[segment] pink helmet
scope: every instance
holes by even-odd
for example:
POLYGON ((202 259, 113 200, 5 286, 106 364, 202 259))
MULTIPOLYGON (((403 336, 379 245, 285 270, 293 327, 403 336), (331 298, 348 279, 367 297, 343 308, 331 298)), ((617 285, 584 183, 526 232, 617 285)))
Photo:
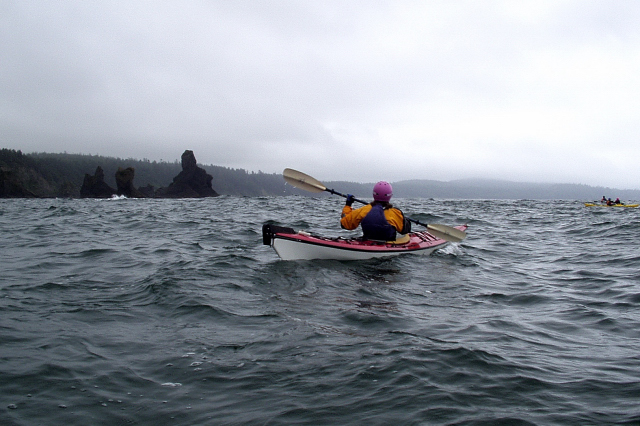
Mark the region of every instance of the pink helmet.
POLYGON ((385 181, 381 181, 376 183, 373 189, 373 196, 374 200, 379 201, 388 202, 391 198, 393 194, 392 188, 391 184, 385 181))

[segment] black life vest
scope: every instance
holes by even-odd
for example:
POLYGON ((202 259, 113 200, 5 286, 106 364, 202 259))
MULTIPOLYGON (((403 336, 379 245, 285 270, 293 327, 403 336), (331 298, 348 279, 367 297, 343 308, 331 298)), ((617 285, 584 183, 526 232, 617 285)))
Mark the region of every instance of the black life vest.
POLYGON ((391 241, 396 239, 396 230, 387 220, 384 214, 384 209, 382 205, 378 204, 373 204, 372 208, 363 219, 361 223, 364 238, 370 240, 391 241))

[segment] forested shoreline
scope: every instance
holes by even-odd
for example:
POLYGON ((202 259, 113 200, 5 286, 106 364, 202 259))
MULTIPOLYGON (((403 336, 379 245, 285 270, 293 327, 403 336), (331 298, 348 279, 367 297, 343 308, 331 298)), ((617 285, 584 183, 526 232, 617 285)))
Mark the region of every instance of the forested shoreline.
MULTIPOLYGON (((19 150, 1 148, 0 153, 0 197, 80 197, 80 190, 86 175, 94 174, 98 166, 103 169, 106 184, 114 186, 117 169, 132 167, 135 171, 134 184, 138 187, 152 186, 158 188, 169 186, 181 170, 181 161, 165 162, 81 154, 55 153, 23 153, 19 150), (8 195, 7 188, 13 188, 14 192, 8 195)), ((604 196, 628 200, 640 200, 640 190, 597 187, 580 184, 559 184, 525 183, 475 179, 466 179, 447 182, 431 180, 416 180, 393 182, 394 192, 398 197, 413 198, 458 199, 525 199, 548 200, 575 200, 594 201, 604 196)), ((199 164, 212 178, 212 187, 219 195, 251 196, 310 195, 328 196, 328 193, 310 194, 286 184, 279 173, 267 173, 199 164)), ((329 181, 324 184, 343 193, 352 193, 366 198, 370 193, 372 183, 361 183, 337 181, 329 181)))
MULTIPOLYGON (((60 153, 35 153, 25 154, 18 150, 3 149, 0 152, 0 182, 13 182, 26 190, 22 196, 45 197, 78 197, 86 174, 93 174, 99 166, 104 172, 105 182, 111 186, 115 186, 115 175, 118 169, 132 167, 135 171, 134 185, 141 187, 150 185, 157 188, 168 186, 182 169, 180 161, 168 162, 161 162, 128 158, 126 159, 94 155, 60 153)), ((293 194, 300 192, 284 184, 281 174, 269 174, 209 165, 198 165, 213 177, 212 184, 216 192, 225 195, 254 196, 293 194)))

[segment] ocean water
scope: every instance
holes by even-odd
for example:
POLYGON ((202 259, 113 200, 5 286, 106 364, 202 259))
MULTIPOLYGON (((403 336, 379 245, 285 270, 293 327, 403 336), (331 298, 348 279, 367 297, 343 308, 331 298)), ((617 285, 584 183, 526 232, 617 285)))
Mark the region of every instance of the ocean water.
POLYGON ((357 262, 279 260, 272 248, 262 245, 261 227, 266 221, 331 236, 354 234, 338 228, 341 198, 271 197, 225 197, 197 200, 0 200, 0 425, 140 424, 167 425, 222 424, 350 424, 565 425, 640 424, 640 209, 586 208, 579 202, 396 199, 407 216, 429 223, 469 224, 468 239, 426 256, 408 256, 357 262))

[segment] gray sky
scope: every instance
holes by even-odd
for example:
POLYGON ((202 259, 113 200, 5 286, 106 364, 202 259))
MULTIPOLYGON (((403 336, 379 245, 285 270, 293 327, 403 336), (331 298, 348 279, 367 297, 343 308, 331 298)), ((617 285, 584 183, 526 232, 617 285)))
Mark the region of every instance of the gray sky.
POLYGON ((323 180, 362 181, 418 179, 448 180, 475 177, 537 182, 581 183, 640 190, 640 0, 377 1, 373 0, 171 1, 103 0, 99 2, 59 0, 0 0, 0 147, 32 151, 81 153, 175 161, 185 149, 193 149, 199 163, 276 173, 289 166, 323 180))

